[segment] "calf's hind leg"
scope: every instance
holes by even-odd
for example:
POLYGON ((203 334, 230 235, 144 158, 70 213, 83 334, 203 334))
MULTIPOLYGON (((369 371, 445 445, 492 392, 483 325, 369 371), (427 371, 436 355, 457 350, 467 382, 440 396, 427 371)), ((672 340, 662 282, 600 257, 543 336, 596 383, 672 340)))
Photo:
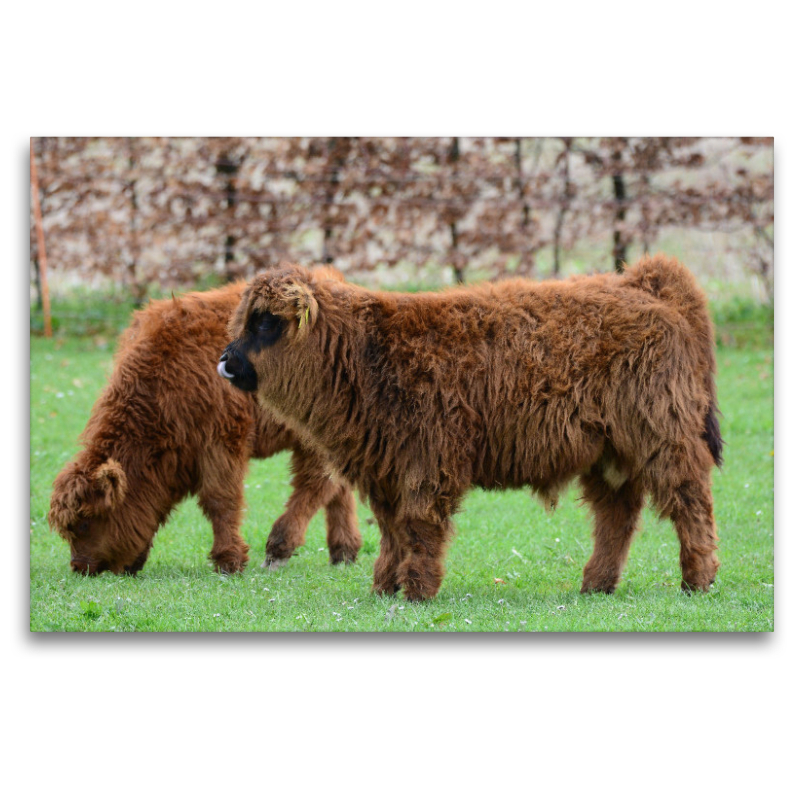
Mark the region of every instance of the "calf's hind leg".
POLYGON ((715 579, 719 564, 716 554, 717 544, 716 529, 713 512, 713 502, 710 487, 710 480, 704 481, 687 481, 679 485, 668 500, 659 504, 673 523, 680 543, 680 562, 682 574, 682 589, 687 592, 708 590, 715 579))
POLYGON ((595 518, 593 555, 585 566, 581 593, 596 592, 613 593, 618 583, 643 506, 644 495, 640 487, 629 479, 616 488, 612 487, 603 476, 602 465, 595 465, 589 474, 581 477, 584 499, 593 510, 595 518))
POLYGON ((355 561, 362 542, 358 527, 354 498, 349 487, 332 479, 323 464, 315 457, 303 450, 297 449, 292 454, 292 493, 286 504, 286 510, 275 522, 268 537, 263 567, 273 569, 286 563, 297 547, 304 543, 307 528, 312 518, 321 507, 325 505, 329 554, 331 563, 349 562, 355 561))
POLYGON ((351 489, 345 484, 336 484, 335 490, 325 509, 326 519, 327 540, 331 564, 355 562, 362 543, 362 538, 359 532, 355 498, 351 489))
POLYGON ((711 473, 713 461, 705 442, 699 439, 667 451, 652 463, 651 477, 653 501, 663 517, 669 517, 673 523, 680 543, 680 562, 682 574, 682 588, 687 592, 708 590, 715 579, 719 563, 716 555, 717 539, 711 488, 711 473))

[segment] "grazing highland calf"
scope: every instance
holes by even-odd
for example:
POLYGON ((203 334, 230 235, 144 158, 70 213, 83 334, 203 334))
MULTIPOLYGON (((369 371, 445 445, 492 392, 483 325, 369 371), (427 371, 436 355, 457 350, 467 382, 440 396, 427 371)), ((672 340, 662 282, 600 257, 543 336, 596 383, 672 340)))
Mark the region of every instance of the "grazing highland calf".
POLYGON ((156 532, 178 502, 190 494, 196 495, 202 510, 212 524, 214 541, 210 556, 219 571, 233 573, 242 570, 248 560, 248 546, 239 534, 243 505, 243 481, 250 458, 266 458, 284 449, 292 449, 293 492, 281 517, 275 523, 267 541, 265 566, 284 562, 303 541, 309 520, 320 507, 326 506, 328 543, 331 562, 354 561, 361 543, 351 488, 330 477, 330 470, 267 411, 260 408, 253 397, 233 389, 218 378, 215 371, 218 355, 228 340, 226 326, 241 297, 245 283, 212 291, 190 294, 182 298, 153 302, 136 314, 130 328, 122 336, 111 381, 95 405, 81 438, 85 448, 55 478, 48 523, 70 544, 72 570, 93 575, 105 571, 136 573, 145 563, 156 532))
POLYGON ((595 549, 584 571, 582 591, 614 592, 646 495, 677 530, 684 589, 708 590, 718 568, 710 478, 714 463, 720 464, 722 443, 717 420, 713 334, 704 296, 689 271, 675 260, 656 255, 619 274, 534 283, 523 279, 422 294, 375 292, 322 277, 291 264, 254 279, 229 325, 233 340, 222 356, 218 371, 240 388, 254 392, 262 403, 368 497, 381 530, 381 552, 375 564, 373 590, 392 594, 402 587, 410 600, 434 597, 442 581, 444 550, 452 532, 450 519, 468 488, 530 487, 552 506, 567 483, 577 475, 595 516, 595 549))

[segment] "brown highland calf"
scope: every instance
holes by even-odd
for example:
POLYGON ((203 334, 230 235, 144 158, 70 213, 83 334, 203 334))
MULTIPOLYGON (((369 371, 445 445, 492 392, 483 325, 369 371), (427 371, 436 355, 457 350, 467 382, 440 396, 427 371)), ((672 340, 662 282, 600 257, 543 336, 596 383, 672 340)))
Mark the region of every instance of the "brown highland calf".
POLYGON ((316 511, 325 505, 330 559, 332 563, 354 561, 361 544, 352 490, 330 476, 330 470, 252 398, 220 381, 214 367, 227 340, 226 325, 242 296, 244 282, 213 291, 189 294, 179 299, 156 301, 135 314, 132 325, 122 336, 111 381, 95 405, 81 438, 85 448, 56 476, 48 521, 70 545, 72 570, 93 575, 104 571, 135 573, 145 564, 155 533, 177 503, 193 493, 213 528, 213 546, 210 556, 219 572, 239 572, 248 561, 248 546, 239 534, 243 505, 243 481, 250 457, 265 458, 285 449, 292 449, 293 493, 268 538, 264 566, 283 563, 304 540, 307 525, 316 511))
POLYGON ((520 279, 426 294, 381 293, 326 279, 292 264, 254 279, 229 325, 233 340, 219 364, 220 374, 249 391, 368 497, 381 530, 381 549, 374 568, 374 592, 393 593, 404 587, 407 599, 418 600, 435 596, 442 582, 444 550, 452 532, 450 517, 471 485, 492 489, 529 486, 551 507, 566 484, 577 475, 595 516, 595 549, 584 571, 582 591, 612 592, 616 588, 646 495, 677 530, 684 589, 708 590, 718 568, 710 482, 714 463, 721 464, 721 442, 717 419, 713 333, 704 295, 689 272, 675 260, 656 255, 618 274, 536 283, 520 279))

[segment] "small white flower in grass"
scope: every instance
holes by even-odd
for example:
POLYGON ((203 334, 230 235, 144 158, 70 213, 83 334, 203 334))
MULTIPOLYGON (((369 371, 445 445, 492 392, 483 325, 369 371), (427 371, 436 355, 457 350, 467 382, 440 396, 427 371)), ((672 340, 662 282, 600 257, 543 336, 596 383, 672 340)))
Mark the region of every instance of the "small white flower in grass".
POLYGON ((472 621, 468 619, 466 619, 465 617, 464 622, 471 625, 472 623, 472 621))
POLYGON ((748 483, 747 482, 744 486, 744 488, 749 488, 750 484, 748 483))
POLYGON ((560 542, 560 538, 555 538, 555 542, 559 543, 560 542))
POLYGON ((271 603, 276 602, 276 599, 278 598, 270 598, 269 601, 271 603))
POLYGON ((556 608, 559 610, 565 610, 566 606, 564 605, 560 605, 556 608))
POLYGON ((756 510, 756 515, 758 516, 762 514, 762 512, 763 511, 759 510, 757 512, 756 510))
POLYGON ((60 399, 64 397, 64 393, 60 392, 58 392, 55 397, 60 399))
POLYGON ((220 613, 216 613, 212 615, 215 617, 220 617, 221 615, 220 613))
POLYGON ((497 601, 499 605, 500 603, 501 605, 505 603, 505 600, 503 599, 501 599, 497 601))

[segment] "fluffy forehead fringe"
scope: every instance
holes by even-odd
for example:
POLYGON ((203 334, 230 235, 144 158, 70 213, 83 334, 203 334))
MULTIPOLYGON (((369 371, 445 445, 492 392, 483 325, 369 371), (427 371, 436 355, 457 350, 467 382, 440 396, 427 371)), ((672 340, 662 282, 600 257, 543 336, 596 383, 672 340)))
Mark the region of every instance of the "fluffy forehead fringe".
POLYGON ((244 335, 248 319, 254 313, 267 312, 286 318, 297 318, 299 326, 306 323, 313 325, 316 320, 318 308, 314 295, 315 287, 325 281, 344 282, 344 275, 331 266, 317 265, 310 268, 290 263, 282 263, 275 268, 256 276, 245 291, 240 304, 229 325, 229 332, 233 338, 239 338, 244 335))

